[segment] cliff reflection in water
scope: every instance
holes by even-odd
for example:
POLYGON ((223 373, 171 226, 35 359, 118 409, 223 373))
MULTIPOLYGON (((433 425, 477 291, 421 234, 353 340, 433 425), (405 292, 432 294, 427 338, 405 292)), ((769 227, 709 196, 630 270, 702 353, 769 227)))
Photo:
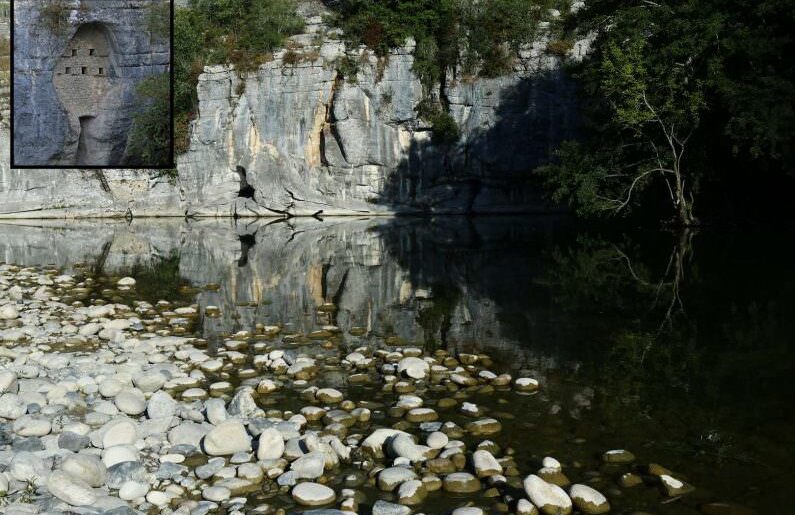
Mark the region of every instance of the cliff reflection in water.
POLYGON ((476 349, 488 352, 507 369, 529 368, 542 380, 551 412, 562 407, 566 415, 549 420, 558 440, 582 436, 598 447, 631 447, 688 474, 692 482, 754 507, 783 506, 784 485, 792 479, 795 387, 792 382, 795 311, 795 250, 781 246, 782 234, 758 232, 675 234, 654 231, 631 234, 602 234, 552 218, 448 218, 440 219, 215 220, 189 221, 136 220, 132 222, 0 224, 0 261, 21 264, 53 264, 68 268, 81 261, 99 273, 136 275, 139 294, 151 301, 176 296, 180 285, 219 285, 199 292, 196 303, 220 307, 221 317, 203 319, 201 331, 211 341, 259 323, 284 325, 287 332, 310 332, 330 323, 341 328, 351 348, 365 343, 422 345, 450 349, 476 349))

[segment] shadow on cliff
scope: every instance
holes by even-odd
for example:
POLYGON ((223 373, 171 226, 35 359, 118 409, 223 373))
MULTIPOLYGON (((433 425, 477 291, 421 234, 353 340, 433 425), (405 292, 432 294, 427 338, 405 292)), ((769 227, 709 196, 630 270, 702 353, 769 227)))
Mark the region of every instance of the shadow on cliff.
POLYGON ((400 213, 547 213, 560 210, 545 201, 540 184, 532 171, 539 165, 545 162, 561 141, 573 135, 576 122, 574 111, 574 87, 561 69, 519 80, 511 86, 491 88, 481 82, 460 85, 461 94, 472 98, 480 96, 483 109, 462 105, 450 106, 463 112, 462 138, 455 144, 434 144, 431 130, 427 131, 427 138, 412 138, 407 156, 386 179, 379 203, 387 205, 400 213), (497 102, 492 121, 489 104, 497 102))

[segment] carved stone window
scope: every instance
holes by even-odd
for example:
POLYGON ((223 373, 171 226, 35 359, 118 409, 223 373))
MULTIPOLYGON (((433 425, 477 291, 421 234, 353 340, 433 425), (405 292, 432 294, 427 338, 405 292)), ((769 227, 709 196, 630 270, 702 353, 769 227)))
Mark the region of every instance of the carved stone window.
POLYGON ((103 67, 99 67, 98 69, 98 73, 99 75, 103 75, 104 73, 104 69, 103 67))
POLYGON ((71 56, 76 56, 77 54, 77 49, 71 49, 71 56))
POLYGON ((71 67, 65 67, 65 74, 71 74, 71 67))
POLYGON ((91 48, 89 50, 89 54, 90 56, 94 56, 95 54, 95 49, 91 48))
POLYGON ((81 74, 85 75, 87 72, 87 67, 81 67, 81 74))

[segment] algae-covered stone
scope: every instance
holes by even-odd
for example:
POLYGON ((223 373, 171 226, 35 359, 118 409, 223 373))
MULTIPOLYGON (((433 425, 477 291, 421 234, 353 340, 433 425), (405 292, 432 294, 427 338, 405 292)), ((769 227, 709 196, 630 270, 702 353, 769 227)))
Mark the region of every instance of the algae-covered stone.
POLYGON ((416 423, 423 422, 433 421, 438 420, 439 417, 437 412, 430 408, 413 408, 407 412, 405 417, 407 421, 416 423))
POLYGON ((315 395, 316 399, 321 402, 331 404, 335 404, 341 402, 344 398, 342 393, 336 389, 330 388, 324 388, 316 391, 315 395))
POLYGON ((526 492, 531 502, 545 515, 566 515, 572 512, 572 501, 563 489, 555 485, 548 483, 536 475, 530 475, 524 480, 523 485, 526 492))
POLYGON ((479 479, 470 473, 462 472, 457 472, 445 476, 443 480, 443 487, 445 491, 453 493, 471 493, 479 491, 481 488, 481 483, 479 479))
POLYGON ((384 491, 392 491, 404 482, 416 479, 417 477, 416 473, 411 469, 404 467, 390 467, 381 471, 378 475, 378 488, 384 491))
POLYGON ((569 489, 569 494, 573 502, 579 510, 586 514, 600 514, 607 513, 610 509, 610 505, 604 495, 589 486, 581 484, 575 484, 569 489))
POLYGON ((630 472, 628 472, 621 475, 618 481, 619 485, 625 488, 630 488, 642 484, 643 482, 642 478, 637 474, 630 472))
POLYGON ((397 495, 399 504, 413 506, 422 503, 427 495, 427 491, 421 480, 413 479, 404 482, 399 485, 397 495))
POLYGON ((502 424, 497 420, 493 418, 485 418, 470 423, 466 425, 466 431, 475 436, 486 436, 498 433, 502 430, 502 424))
POLYGON ((516 515, 538 515, 538 510, 529 500, 525 499, 518 499, 516 506, 516 515))
POLYGON ((663 474, 659 476, 662 487, 666 495, 670 497, 686 494, 691 492, 696 489, 691 485, 675 478, 667 474, 663 474))
POLYGON ((493 455, 489 451, 483 450, 478 450, 473 453, 472 459, 474 468, 478 477, 483 478, 503 473, 503 468, 493 455))
POLYGON ((607 463, 624 464, 634 462, 635 458, 634 454, 629 451, 622 449, 607 450, 602 456, 602 460, 607 463))
POLYGON ((531 392, 536 391, 539 387, 539 383, 536 379, 524 377, 522 378, 517 378, 514 383, 515 389, 520 392, 531 392))

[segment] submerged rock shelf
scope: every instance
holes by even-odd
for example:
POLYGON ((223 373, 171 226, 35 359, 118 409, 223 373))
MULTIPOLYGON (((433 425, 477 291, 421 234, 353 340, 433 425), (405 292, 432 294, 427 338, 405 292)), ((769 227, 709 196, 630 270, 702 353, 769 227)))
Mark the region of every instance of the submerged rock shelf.
MULTIPOLYGON (((288 323, 218 335, 208 343, 196 329, 223 315, 221 308, 192 302, 198 290, 185 285, 177 298, 153 303, 140 299, 135 278, 95 274, 79 265, 67 274, 57 268, 0 265, 0 458, 0 491, 8 510, 66 511, 87 513, 133 509, 145 512, 203 513, 218 509, 230 513, 292 513, 324 507, 315 513, 453 513, 457 515, 503 512, 525 514, 603 513, 631 508, 656 511, 672 502, 693 513, 738 513, 733 506, 683 500, 695 490, 684 477, 654 463, 643 463, 627 450, 590 449, 590 463, 557 459, 534 445, 525 413, 543 403, 544 384, 525 370, 507 374, 488 354, 424 350, 368 334, 365 328, 351 328, 346 340, 337 325, 328 324, 307 332, 290 332, 288 323)), ((328 302, 317 309, 332 314, 338 307, 328 302)), ((209 284, 203 291, 215 291, 220 286, 209 284)), ((589 442, 573 441, 572 446, 587 446, 589 442)))

